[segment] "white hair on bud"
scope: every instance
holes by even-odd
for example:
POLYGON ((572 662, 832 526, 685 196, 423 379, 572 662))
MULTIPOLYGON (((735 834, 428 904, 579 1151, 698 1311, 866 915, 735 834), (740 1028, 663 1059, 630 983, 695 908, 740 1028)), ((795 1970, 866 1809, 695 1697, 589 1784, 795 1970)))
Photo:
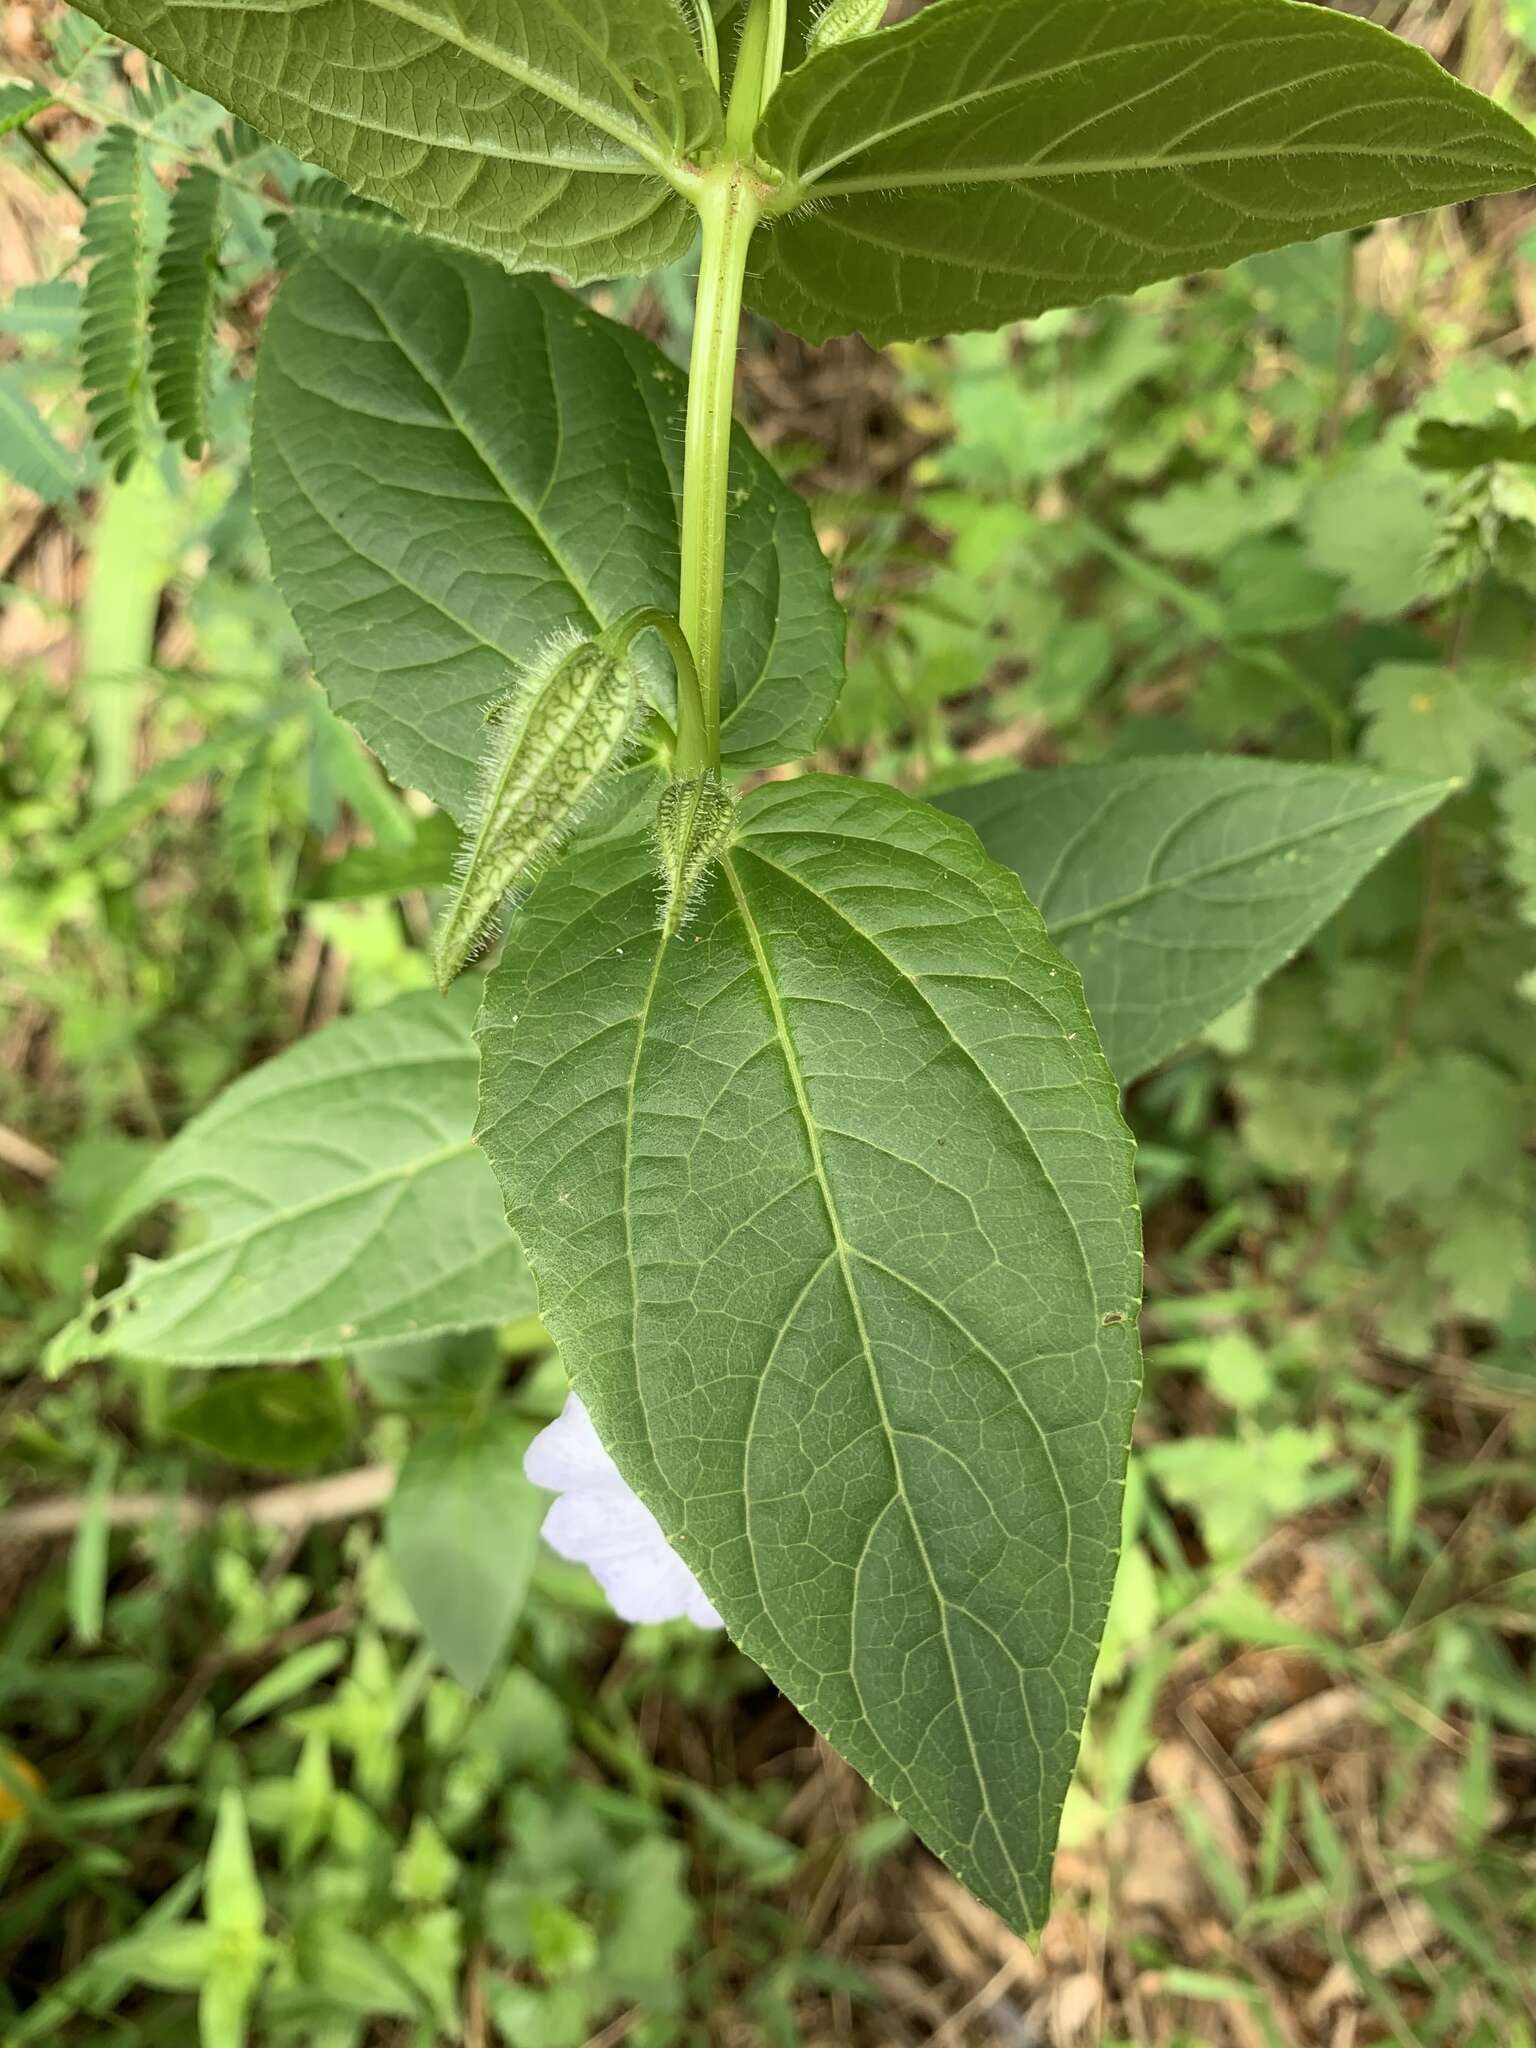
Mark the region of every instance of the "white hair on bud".
POLYGON ((567 625, 548 637, 520 667, 508 690, 486 707, 487 738, 455 868, 456 889, 439 922, 433 945, 438 984, 444 991, 493 934, 504 902, 520 902, 556 857, 633 750, 643 709, 634 665, 567 625))

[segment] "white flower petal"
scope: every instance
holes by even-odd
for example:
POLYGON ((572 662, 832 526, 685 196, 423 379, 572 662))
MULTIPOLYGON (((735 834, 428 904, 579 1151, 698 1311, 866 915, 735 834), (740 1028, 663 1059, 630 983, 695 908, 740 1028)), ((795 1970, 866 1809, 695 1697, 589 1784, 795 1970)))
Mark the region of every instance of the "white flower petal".
POLYGON ((630 1623, 659 1622, 685 1617, 704 1629, 724 1626, 694 1575, 667 1542, 659 1523, 623 1480, 601 1442, 581 1401, 572 1393, 559 1417, 532 1441, 524 1458, 524 1470, 532 1482, 557 1494, 543 1522, 543 1538, 558 1555, 589 1568, 620 1618, 630 1623))
POLYGON ((603 1488, 629 1495, 629 1491, 598 1435, 583 1404, 573 1393, 568 1395, 560 1416, 535 1436, 524 1455, 524 1473, 534 1485, 558 1493, 577 1488, 603 1488))

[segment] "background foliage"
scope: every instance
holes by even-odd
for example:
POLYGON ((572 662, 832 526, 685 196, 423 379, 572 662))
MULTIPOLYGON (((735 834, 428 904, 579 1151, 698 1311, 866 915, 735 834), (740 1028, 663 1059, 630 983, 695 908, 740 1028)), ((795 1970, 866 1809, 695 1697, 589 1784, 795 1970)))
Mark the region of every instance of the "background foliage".
MULTIPOLYGON (((1 1938, 7 2041, 611 2042, 1530 2042, 1536 1720, 1531 1697, 1536 923, 1536 505, 1532 223, 1517 200, 1309 244, 1089 311, 884 356, 751 334, 741 399, 780 471, 806 491, 855 621, 853 676, 817 762, 953 792, 1018 762, 1116 769, 1194 750, 1361 764, 1461 784, 1285 971, 1132 1093, 1151 1259, 1148 1369, 1121 1578, 1046 1938, 1038 1958, 964 1898, 730 1650, 685 1630, 619 1630, 582 1575, 538 1553, 518 1476, 523 1442, 564 1393, 518 1271, 484 1270, 497 1335, 376 1346, 342 1315, 286 1330, 255 1317, 248 1365, 210 1378, 181 1369, 174 1290, 223 1265, 248 1222, 210 1199, 220 1125, 346 1045, 344 1016, 400 999, 398 1034, 452 1027, 417 991, 443 844, 323 705, 266 571, 249 509, 249 369, 278 264, 343 195, 69 13, 39 6, 6 19, 19 84, 1 87, 0 368, 3 803, 0 1304, 1 1938), (126 1363, 80 1301, 156 1288, 156 1364, 126 1363), (450 1482, 461 1510, 446 1527, 412 1503, 450 1482)), ((1412 7, 1396 25, 1519 105, 1536 21, 1480 4, 1412 7)), ((682 355, 686 267, 598 301, 682 355)), ((467 1154, 454 1197, 469 1220, 487 1194, 467 1154)), ((376 1073, 355 1113, 400 1102, 376 1073)), ((305 1199, 365 1202, 344 1175, 305 1199)))

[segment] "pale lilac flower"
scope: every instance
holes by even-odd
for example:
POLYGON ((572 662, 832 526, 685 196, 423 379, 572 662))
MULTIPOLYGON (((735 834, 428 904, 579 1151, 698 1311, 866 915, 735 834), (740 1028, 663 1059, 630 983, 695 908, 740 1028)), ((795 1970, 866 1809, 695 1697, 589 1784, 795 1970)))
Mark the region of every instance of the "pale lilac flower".
POLYGON ((541 1528, 544 1539, 559 1556, 588 1567, 619 1617, 630 1623, 655 1623, 685 1617, 703 1629, 721 1628, 723 1623, 689 1568, 669 1545, 657 1520, 627 1485, 600 1440, 582 1401, 572 1392, 559 1417, 536 1436, 525 1453, 524 1470, 532 1484, 557 1494, 541 1528))

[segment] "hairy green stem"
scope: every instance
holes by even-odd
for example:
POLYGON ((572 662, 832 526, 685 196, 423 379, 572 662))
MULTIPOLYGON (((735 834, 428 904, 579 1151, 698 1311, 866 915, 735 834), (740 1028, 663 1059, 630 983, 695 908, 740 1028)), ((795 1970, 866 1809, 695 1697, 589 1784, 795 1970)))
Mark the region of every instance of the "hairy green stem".
POLYGON ((742 161, 752 160, 755 133, 760 115, 777 86, 782 73, 787 30, 787 0, 750 0, 738 53, 726 123, 726 140, 729 153, 742 161))
POLYGON ((717 37, 711 4, 711 0, 691 0, 701 53, 712 82, 718 94, 721 83, 717 37))
POLYGON ((685 720, 690 721, 692 728, 703 733, 704 717, 696 664, 690 644, 678 621, 657 608, 643 607, 626 614, 602 635, 602 642, 619 661, 625 659, 634 640, 645 631, 655 631, 668 649, 675 671, 678 720, 680 727, 685 720))
POLYGON ((21 140, 44 166, 72 195, 82 205, 87 204, 85 191, 69 170, 55 155, 48 145, 26 125, 22 124, 19 131, 21 140))
POLYGON ((688 394, 681 543, 680 623, 693 653, 698 679, 697 702, 680 690, 676 773, 684 776, 719 767, 723 604, 730 451, 735 373, 743 285, 749 242, 760 217, 761 201, 755 180, 741 163, 728 161, 706 174, 697 197, 703 232, 688 394))

